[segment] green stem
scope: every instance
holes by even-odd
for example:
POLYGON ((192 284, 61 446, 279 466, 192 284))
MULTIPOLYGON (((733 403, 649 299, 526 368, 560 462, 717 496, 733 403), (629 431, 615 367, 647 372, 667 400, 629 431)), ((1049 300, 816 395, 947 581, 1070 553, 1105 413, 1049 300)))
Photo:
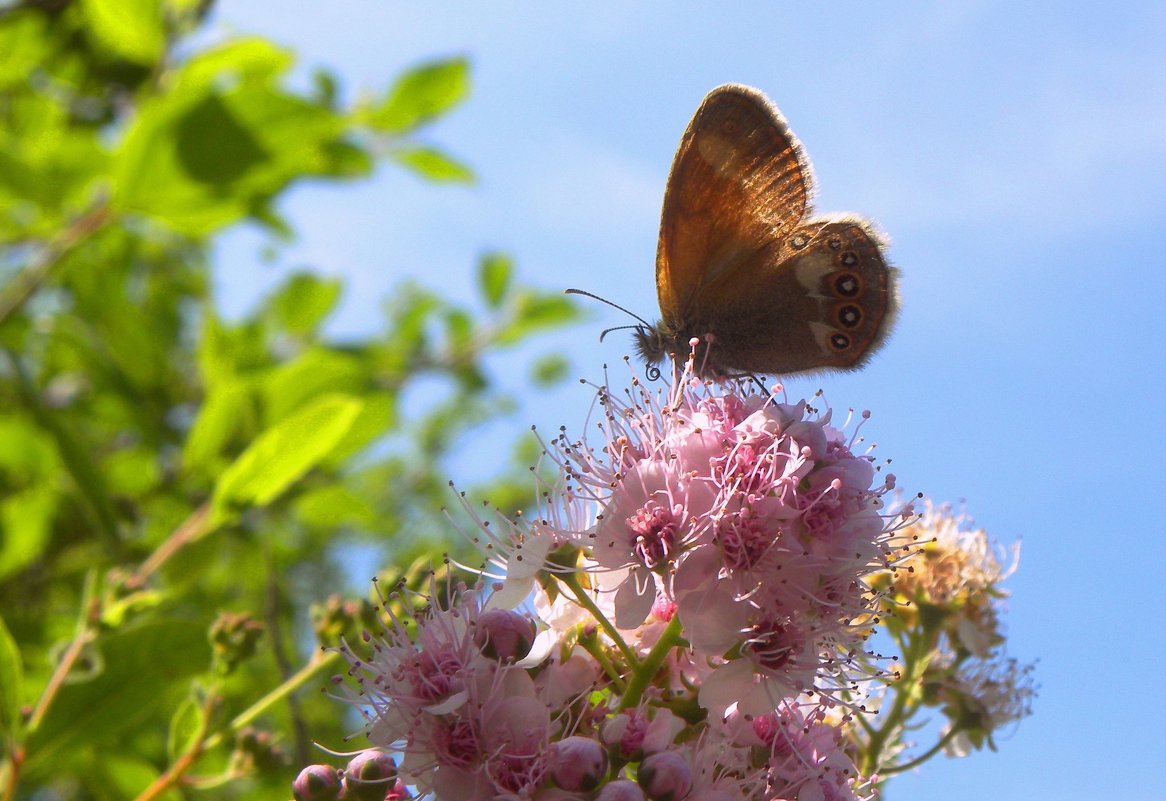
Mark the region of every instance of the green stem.
POLYGON ((134 801, 151 801, 178 784, 184 776, 203 754, 206 747, 203 740, 210 723, 214 701, 213 694, 208 694, 201 712, 199 727, 190 747, 171 766, 137 797, 134 801))
MULTIPOLYGON (((234 733, 248 725, 271 707, 315 678, 325 669, 331 666, 342 658, 338 651, 319 651, 306 665, 278 686, 269 692, 233 719, 228 726, 229 732, 234 733)), ((223 733, 219 732, 207 739, 202 750, 208 751, 224 742, 223 733)))
POLYGON ((58 692, 87 645, 95 639, 92 623, 97 619, 99 602, 96 596, 96 577, 93 571, 88 571, 84 584, 75 634, 58 661, 53 673, 30 715, 26 728, 29 735, 33 734, 39 727, 58 692))
POLYGON ((0 291, 0 325, 21 308, 47 278, 66 253, 105 225, 113 215, 107 206, 102 205, 75 220, 53 240, 18 274, 0 291))
POLYGON ((580 646, 599 664, 618 692, 623 693, 626 687, 626 683, 618 668, 608 655, 608 649, 594 636, 580 636, 578 640, 580 646))
POLYGON ((673 615, 654 647, 635 669, 620 703, 620 710, 636 706, 640 701, 646 688, 651 684, 660 668, 674 647, 679 643, 682 629, 678 615, 673 615))
POLYGON ((555 576, 560 582, 571 590, 579 604, 589 611, 604 631, 612 640, 631 666, 637 665, 638 660, 634 651, 624 640, 615 627, 592 600, 586 590, 580 585, 576 573, 555 576))
POLYGON ((908 762, 883 769, 879 771, 880 775, 885 776, 894 775, 914 768, 920 765, 934 756, 948 744, 959 732, 957 729, 953 728, 946 733, 932 748, 922 755, 908 762))
POLYGON ((930 638, 924 633, 911 633, 904 650, 905 676, 895 684, 903 689, 894 691, 894 702, 884 716, 880 714, 881 726, 870 730, 870 735, 860 769, 862 773, 869 774, 877 771, 882 772, 879 765, 881 754, 890 739, 901 731, 904 724, 916 712, 917 704, 913 701, 919 697, 915 686, 924 673, 930 661, 930 638))

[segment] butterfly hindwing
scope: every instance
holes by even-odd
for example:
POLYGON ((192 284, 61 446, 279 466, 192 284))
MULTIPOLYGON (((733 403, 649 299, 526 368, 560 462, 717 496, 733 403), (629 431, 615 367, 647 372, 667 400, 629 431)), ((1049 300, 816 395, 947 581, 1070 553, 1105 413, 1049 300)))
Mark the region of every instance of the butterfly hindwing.
POLYGON ((714 347, 718 362, 735 370, 780 374, 836 369, 851 369, 863 365, 890 330, 896 305, 896 271, 884 260, 882 239, 867 221, 852 216, 833 220, 814 220, 802 224, 745 270, 750 276, 752 291, 735 295, 735 301, 717 311, 715 318, 696 323, 717 335, 714 347))

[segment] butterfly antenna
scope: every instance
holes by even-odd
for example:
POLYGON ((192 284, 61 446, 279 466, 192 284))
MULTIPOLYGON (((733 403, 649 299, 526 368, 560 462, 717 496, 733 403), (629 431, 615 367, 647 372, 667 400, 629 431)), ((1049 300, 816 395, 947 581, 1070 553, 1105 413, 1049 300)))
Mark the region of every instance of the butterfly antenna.
MULTIPOLYGON (((571 294, 582 295, 594 299, 619 310, 638 320, 644 326, 649 328, 653 327, 648 322, 638 315, 623 307, 607 299, 587 291, 573 288, 565 289, 564 294, 571 294)), ((610 328, 603 332, 600 337, 601 341, 605 335, 611 331, 626 328, 635 328, 639 326, 619 326, 621 327, 610 328)))
POLYGON ((644 327, 636 323, 635 325, 626 325, 611 327, 602 331, 598 340, 602 342, 606 336, 608 334, 613 331, 631 329, 641 329, 644 327))

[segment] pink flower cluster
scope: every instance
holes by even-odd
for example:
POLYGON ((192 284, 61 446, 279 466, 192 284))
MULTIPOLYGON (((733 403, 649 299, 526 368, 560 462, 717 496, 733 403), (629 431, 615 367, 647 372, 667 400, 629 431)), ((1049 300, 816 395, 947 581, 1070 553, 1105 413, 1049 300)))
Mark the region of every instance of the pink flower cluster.
POLYGON ((859 439, 831 425, 832 414, 754 394, 739 395, 685 379, 660 403, 642 389, 621 404, 601 390, 605 438, 600 448, 559 438, 550 453, 564 480, 550 491, 539 520, 480 527, 497 573, 441 602, 400 590, 387 600, 385 630, 366 637, 370 658, 347 649, 372 745, 401 752, 400 776, 419 793, 438 799, 763 800, 831 801, 866 797, 870 784, 856 772, 841 726, 861 702, 861 684, 875 669, 863 649, 878 599, 866 577, 892 567, 904 554, 898 531, 912 512, 885 513, 883 499, 893 486, 892 476, 879 481, 872 457, 856 452, 859 439))
POLYGON ((586 551, 594 562, 592 569, 621 577, 613 593, 614 620, 620 629, 635 629, 664 604, 680 619, 690 661, 700 665, 700 706, 721 715, 732 706, 749 715, 762 715, 799 693, 836 686, 869 633, 872 591, 864 579, 904 558, 904 540, 896 534, 912 517, 912 506, 885 514, 883 497, 895 487, 892 474, 879 481, 872 456, 856 453, 857 429, 849 435, 831 425, 832 412, 817 413, 805 403, 783 404, 763 395, 718 394, 701 384, 681 385, 660 409, 645 392, 633 403, 619 404, 606 395, 606 441, 599 451, 560 438, 556 443, 557 460, 573 482, 569 497, 590 496, 602 507, 596 524, 585 529, 555 528, 556 534, 586 551))

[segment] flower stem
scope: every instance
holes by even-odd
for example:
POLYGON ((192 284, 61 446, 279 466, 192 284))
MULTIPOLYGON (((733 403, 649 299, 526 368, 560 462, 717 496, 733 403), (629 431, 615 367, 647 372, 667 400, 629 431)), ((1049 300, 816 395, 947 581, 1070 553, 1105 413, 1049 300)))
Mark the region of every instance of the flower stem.
MULTIPOLYGON (((327 651, 321 650, 303 667, 278 686, 269 692, 233 719, 228 726, 228 730, 232 733, 236 732, 249 724, 273 705, 297 690, 310 681, 326 668, 339 661, 342 657, 338 651, 327 651)), ((225 735, 220 731, 207 739, 202 750, 209 750, 221 744, 225 735)))
POLYGON ((678 615, 674 615, 662 633, 654 647, 635 669, 620 703, 620 709, 626 709, 637 705, 672 649, 679 642, 682 629, 678 615))
POLYGON ((558 580, 565 586, 569 588, 579 604, 590 612, 596 621, 617 646, 630 665, 635 665, 639 662, 635 653, 627 644, 616 628, 607 618, 589 596, 587 592, 580 584, 575 574, 557 575, 558 580))

